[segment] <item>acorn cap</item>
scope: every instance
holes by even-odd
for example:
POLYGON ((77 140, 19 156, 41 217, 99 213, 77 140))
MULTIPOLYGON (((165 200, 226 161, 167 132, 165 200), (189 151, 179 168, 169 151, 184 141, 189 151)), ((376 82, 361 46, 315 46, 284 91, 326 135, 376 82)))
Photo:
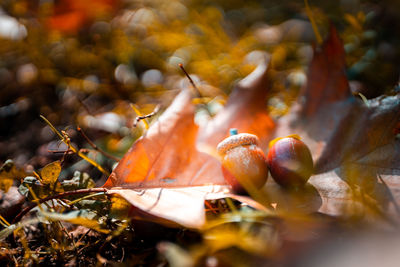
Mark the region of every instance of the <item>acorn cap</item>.
POLYGON ((218 144, 217 149, 218 153, 222 155, 226 153, 229 150, 233 148, 238 146, 249 145, 257 145, 259 144, 259 140, 257 136, 252 134, 245 133, 241 133, 239 134, 233 135, 228 137, 222 141, 218 144))

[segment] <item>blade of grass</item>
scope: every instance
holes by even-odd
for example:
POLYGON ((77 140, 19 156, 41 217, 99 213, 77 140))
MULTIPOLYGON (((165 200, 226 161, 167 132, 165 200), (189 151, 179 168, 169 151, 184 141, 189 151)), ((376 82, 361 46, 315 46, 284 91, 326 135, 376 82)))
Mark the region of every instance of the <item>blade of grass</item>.
POLYGON ((3 226, 7 227, 11 225, 10 224, 4 217, 0 215, 0 222, 3 226))
POLYGON ((320 34, 317 26, 311 9, 309 5, 308 0, 304 0, 306 12, 312 26, 318 44, 322 44, 323 42, 322 38, 320 34))

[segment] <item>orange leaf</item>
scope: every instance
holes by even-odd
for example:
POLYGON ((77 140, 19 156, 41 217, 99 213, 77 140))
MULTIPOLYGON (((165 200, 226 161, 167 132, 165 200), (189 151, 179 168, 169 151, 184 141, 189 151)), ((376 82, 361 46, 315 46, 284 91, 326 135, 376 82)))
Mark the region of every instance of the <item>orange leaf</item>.
POLYGON ((212 155, 218 143, 228 136, 229 129, 235 127, 241 132, 248 132, 261 136, 262 145, 266 148, 270 136, 275 126, 267 114, 265 104, 267 87, 267 65, 261 65, 248 77, 239 84, 230 97, 226 106, 217 116, 204 125, 198 126, 194 123, 194 116, 195 108, 192 102, 192 96, 190 90, 183 90, 168 108, 149 129, 144 136, 139 139, 125 155, 106 182, 104 187, 113 188, 112 192, 119 194, 131 203, 135 208, 135 216, 139 214, 143 217, 163 218, 163 222, 170 221, 189 227, 201 227, 205 221, 204 214, 204 200, 211 197, 216 198, 228 197, 229 190, 222 173, 220 161, 212 155), (132 189, 145 189, 142 194, 132 189))
MULTIPOLYGON (((309 69, 307 86, 289 113, 277 122, 277 128, 264 109, 267 84, 267 67, 262 65, 240 83, 230 97, 224 110, 204 125, 196 126, 193 121, 194 108, 189 92, 183 91, 143 138, 137 141, 123 159, 105 184, 106 187, 139 188, 148 188, 153 187, 164 188, 156 199, 161 200, 163 190, 173 190, 165 187, 182 187, 183 192, 192 190, 193 186, 205 185, 209 183, 225 185, 219 163, 212 155, 217 143, 227 136, 228 129, 232 127, 238 128, 240 132, 248 132, 258 135, 261 140, 261 146, 266 149, 271 138, 298 134, 310 148, 315 162, 315 175, 311 177, 304 193, 289 195, 270 179, 266 187, 269 197, 275 201, 277 209, 290 209, 303 212, 312 212, 317 210, 333 215, 360 214, 392 220, 394 214, 399 215, 400 211, 397 201, 400 197, 398 188, 400 143, 396 136, 400 115, 400 96, 380 97, 369 101, 368 105, 351 95, 345 73, 344 49, 335 29, 331 27, 330 36, 321 47, 315 48, 315 54, 309 69)), ((197 225, 193 220, 199 220, 199 213, 205 212, 202 208, 186 213, 187 217, 196 218, 191 221, 185 220, 180 210, 188 210, 189 205, 194 205, 191 199, 199 205, 204 200, 205 196, 188 195, 187 203, 175 208, 173 202, 174 194, 169 196, 165 203, 152 199, 158 211, 147 210, 147 214, 172 220, 187 225, 197 225), (161 208, 166 202, 171 210, 167 212, 161 208)), ((134 205, 143 201, 138 197, 125 197, 134 205)))
POLYGON ((90 1, 80 0, 61 0, 57 1, 54 7, 54 14, 46 20, 47 26, 51 29, 66 33, 74 33, 87 24, 91 23, 95 19, 103 17, 106 15, 115 11, 119 5, 119 0, 94 0, 90 1))
POLYGON ((189 90, 183 90, 176 98, 169 108, 159 118, 157 122, 151 126, 144 136, 138 140, 126 154, 111 175, 109 179, 104 186, 106 187, 119 186, 125 188, 144 188, 188 186, 210 184, 225 184, 219 165, 218 160, 208 155, 197 150, 195 145, 198 128, 194 123, 194 107, 191 101, 192 97, 189 90))
POLYGON ((192 96, 189 90, 184 90, 178 95, 170 106, 144 136, 138 140, 126 154, 120 162, 104 186, 106 187, 141 188, 194 186, 210 184, 226 184, 223 177, 219 161, 211 155, 217 144, 228 136, 229 128, 236 128, 241 132, 247 132, 261 136, 261 144, 266 147, 274 126, 273 122, 266 113, 265 105, 267 86, 267 69, 266 65, 261 65, 248 77, 241 82, 232 94, 225 108, 208 123, 199 127, 194 122, 194 114, 195 108, 192 102, 192 96), (211 152, 208 154, 200 151, 211 152))

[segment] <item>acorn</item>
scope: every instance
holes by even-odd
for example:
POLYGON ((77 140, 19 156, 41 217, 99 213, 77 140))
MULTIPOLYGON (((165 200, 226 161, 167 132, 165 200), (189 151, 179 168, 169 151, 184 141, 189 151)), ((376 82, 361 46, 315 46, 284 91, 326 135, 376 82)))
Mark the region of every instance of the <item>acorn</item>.
POLYGON ((231 136, 225 139, 217 145, 217 150, 222 159, 222 170, 225 180, 231 185, 234 192, 240 194, 247 194, 247 193, 261 188, 265 183, 268 177, 268 169, 266 157, 261 148, 258 147, 259 140, 256 135, 245 133, 237 134, 237 129, 231 129, 231 136))
POLYGON ((310 151, 306 144, 300 140, 300 137, 296 135, 292 135, 282 138, 278 138, 270 142, 268 155, 267 156, 268 167, 272 177, 278 184, 285 188, 300 188, 304 186, 313 173, 314 169, 312 156, 310 151))

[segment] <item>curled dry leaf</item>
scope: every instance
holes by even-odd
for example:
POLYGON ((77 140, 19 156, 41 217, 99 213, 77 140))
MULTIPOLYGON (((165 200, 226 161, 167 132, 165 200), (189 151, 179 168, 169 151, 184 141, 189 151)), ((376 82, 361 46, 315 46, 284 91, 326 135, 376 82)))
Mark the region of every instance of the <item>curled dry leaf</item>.
MULTIPOLYGON (((194 122, 195 107, 192 102, 192 93, 188 90, 183 90, 175 99, 169 107, 148 130, 143 137, 136 142, 119 163, 103 187, 110 188, 123 188, 115 192, 123 196, 135 206, 152 214, 189 226, 200 226, 204 221, 204 201, 209 193, 215 192, 215 187, 209 187, 209 191, 205 192, 202 186, 213 185, 227 185, 222 174, 220 162, 212 155, 218 143, 223 139, 228 136, 230 128, 236 128, 241 132, 247 132, 261 136, 262 145, 266 147, 271 133, 275 126, 273 121, 267 115, 265 106, 267 86, 267 66, 262 64, 251 75, 239 83, 229 99, 225 108, 206 124, 198 126, 194 122), (140 197, 135 193, 126 193, 130 189, 146 189, 146 193, 140 197), (184 187, 184 189, 170 189, 170 188, 184 187), (149 205, 154 206, 151 210, 147 209, 149 205), (148 188, 158 188, 153 191, 148 188), (202 193, 197 194, 199 188, 202 193), (163 188, 161 192, 159 188, 163 188)), ((224 196, 222 189, 218 195, 219 199, 224 196)))
POLYGON ((400 96, 380 97, 368 101, 368 105, 351 95, 345 73, 344 49, 336 31, 332 26, 329 38, 325 42, 321 49, 316 49, 308 72, 308 84, 298 101, 292 108, 288 115, 279 120, 275 136, 283 136, 295 133, 301 136, 303 140, 311 149, 315 165, 315 175, 308 181, 319 192, 310 200, 309 205, 313 202, 321 202, 319 210, 331 214, 342 214, 350 208, 356 208, 360 205, 366 207, 381 215, 387 210, 398 213, 397 201, 400 197, 398 188, 400 145, 395 130, 400 118, 400 96))
POLYGON ((261 146, 266 147, 275 126, 273 121, 267 114, 265 107, 266 95, 268 85, 267 76, 267 66, 262 64, 249 76, 239 83, 229 99, 225 108, 206 124, 198 126, 194 123, 194 117, 195 107, 192 103, 192 96, 189 90, 184 90, 178 95, 170 106, 149 129, 142 138, 137 141, 122 159, 104 186, 108 187, 139 188, 195 186, 210 184, 226 184, 222 174, 219 161, 211 155, 216 154, 215 150, 218 143, 229 135, 229 128, 237 128, 239 132, 246 132, 261 136, 261 146))

